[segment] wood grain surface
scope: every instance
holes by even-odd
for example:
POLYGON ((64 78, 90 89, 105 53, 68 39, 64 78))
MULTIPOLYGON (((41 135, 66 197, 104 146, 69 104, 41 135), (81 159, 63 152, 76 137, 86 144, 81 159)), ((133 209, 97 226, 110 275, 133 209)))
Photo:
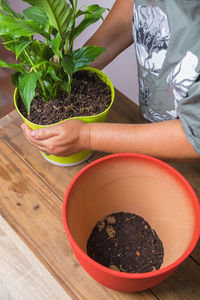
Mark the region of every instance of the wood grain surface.
POLYGON ((46 300, 53 300, 58 299, 69 300, 71 299, 38 259, 33 254, 4 219, 0 215, 0 287, 0 299, 5 300, 11 299, 24 300, 39 300, 37 299, 46 300))
MULTIPOLYGON (((61 212, 62 206, 62 200, 66 189, 73 176, 86 164, 93 160, 105 155, 105 153, 96 153, 85 163, 75 167, 69 168, 58 167, 45 161, 38 151, 31 145, 27 142, 22 133, 20 126, 22 121, 15 111, 0 120, 0 194, 1 198, 0 205, 0 212, 3 217, 50 273, 72 299, 85 299, 89 300, 104 299, 136 299, 149 300, 153 299, 170 300, 200 300, 200 242, 197 246, 190 257, 166 280, 157 286, 148 290, 136 293, 120 293, 106 288, 96 282, 85 272, 76 259, 72 251, 63 228, 61 212)), ((108 117, 108 122, 135 123, 145 122, 140 116, 137 105, 136 105, 117 91, 115 102, 111 111, 108 117)), ((200 196, 200 166, 199 162, 191 163, 183 163, 171 163, 176 169, 182 173, 194 188, 199 198, 200 196)), ((54 298, 59 300, 65 298, 54 298)))

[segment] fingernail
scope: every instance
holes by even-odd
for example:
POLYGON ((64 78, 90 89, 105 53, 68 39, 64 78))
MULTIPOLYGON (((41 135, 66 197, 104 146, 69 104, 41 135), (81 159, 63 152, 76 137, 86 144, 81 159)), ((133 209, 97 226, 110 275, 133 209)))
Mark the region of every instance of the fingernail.
POLYGON ((38 134, 36 130, 32 130, 34 131, 31 131, 30 135, 34 138, 37 138, 38 136, 38 134))

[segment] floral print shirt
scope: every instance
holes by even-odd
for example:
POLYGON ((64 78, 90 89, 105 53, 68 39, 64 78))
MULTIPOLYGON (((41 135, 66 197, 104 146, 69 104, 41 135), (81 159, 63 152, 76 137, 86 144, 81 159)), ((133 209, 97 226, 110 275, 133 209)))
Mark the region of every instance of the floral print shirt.
POLYGON ((152 122, 169 120, 179 118, 182 123, 186 136, 196 151, 200 154, 200 52, 200 0, 134 0, 134 7, 133 28, 134 36, 134 41, 138 65, 139 92, 140 108, 142 115, 148 120, 152 122))

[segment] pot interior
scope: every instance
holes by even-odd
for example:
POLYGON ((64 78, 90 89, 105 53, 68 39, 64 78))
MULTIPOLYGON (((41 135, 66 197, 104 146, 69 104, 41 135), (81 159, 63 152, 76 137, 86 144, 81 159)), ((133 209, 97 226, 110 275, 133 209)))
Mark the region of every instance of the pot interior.
POLYGON ((164 260, 161 268, 165 267, 174 262, 183 254, 191 242, 194 232, 196 223, 195 219, 196 217, 192 202, 192 196, 181 180, 172 171, 155 161, 144 158, 124 157, 116 157, 109 160, 104 160, 97 164, 92 166, 80 175, 70 191, 67 208, 67 221, 73 238, 81 249, 86 253, 86 244, 92 230, 96 223, 110 214, 122 211, 136 214, 144 218, 156 232, 163 243, 164 249, 164 260))

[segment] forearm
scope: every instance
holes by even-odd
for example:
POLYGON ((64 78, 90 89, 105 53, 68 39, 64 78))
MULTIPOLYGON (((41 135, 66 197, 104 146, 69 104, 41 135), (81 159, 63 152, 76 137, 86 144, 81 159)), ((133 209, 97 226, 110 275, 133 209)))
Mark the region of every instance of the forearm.
POLYGON ((92 150, 112 153, 125 152, 139 153, 148 155, 167 160, 191 160, 200 159, 200 155, 195 151, 187 139, 182 126, 180 120, 175 120, 149 124, 120 124, 98 123, 84 123, 79 120, 73 119, 53 126, 31 131, 31 130, 27 125, 23 124, 22 128, 27 139, 41 151, 58 156, 66 156, 85 150, 92 150))
POLYGON ((128 124, 107 124, 97 123, 88 125, 90 134, 90 147, 95 150, 112 153, 117 152, 131 152, 140 153, 164 159, 196 159, 200 157, 189 142, 186 137, 183 129, 180 120, 175 120, 173 121, 168 121, 150 124, 134 124, 136 125, 128 124))
POLYGON ((133 42, 132 25, 133 10, 133 6, 134 0, 117 0, 113 6, 109 14, 103 23, 95 33, 86 43, 86 45, 94 45, 99 46, 105 48, 105 52, 92 63, 91 66, 100 69, 104 68, 108 63, 112 61, 115 57, 128 47, 133 42))

